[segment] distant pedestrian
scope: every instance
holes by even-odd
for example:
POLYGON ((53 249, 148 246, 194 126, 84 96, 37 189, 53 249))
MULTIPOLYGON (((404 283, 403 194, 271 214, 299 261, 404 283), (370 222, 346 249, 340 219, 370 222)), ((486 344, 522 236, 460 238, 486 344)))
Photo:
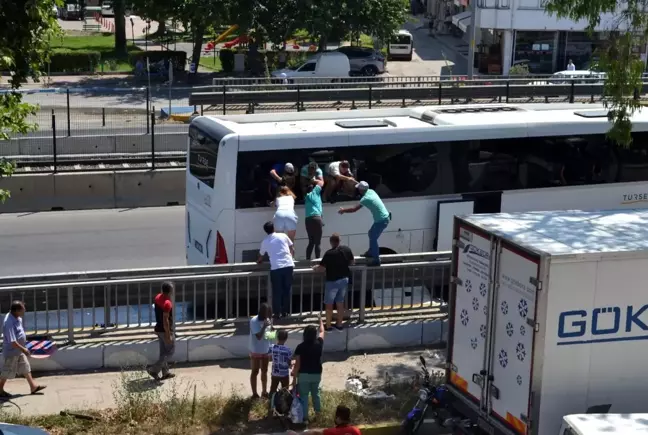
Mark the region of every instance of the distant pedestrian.
POLYGON ((344 304, 345 298, 351 277, 351 272, 349 267, 354 263, 354 257, 352 251, 346 246, 340 244, 340 238, 339 234, 335 233, 330 236, 331 249, 326 252, 319 265, 315 266, 313 270, 325 270, 326 275, 324 300, 326 312, 326 319, 325 328, 327 332, 333 329, 331 325, 332 321, 333 307, 335 303, 337 313, 335 329, 339 330, 343 330, 344 304))
POLYGON ((257 378, 260 371, 261 373, 262 397, 268 397, 267 386, 267 374, 270 356, 270 342, 265 334, 272 329, 272 323, 271 321, 272 311, 270 307, 266 302, 260 305, 258 315, 251 318, 249 323, 250 327, 250 338, 249 347, 251 366, 250 382, 252 391, 252 398, 259 398, 257 387, 257 378))
POLYGON ((348 208, 340 208, 338 214, 355 213, 363 207, 367 208, 371 212, 373 219, 373 223, 368 233, 369 241, 369 254, 372 259, 370 265, 379 265, 380 263, 378 239, 383 232, 387 227, 391 219, 391 215, 378 195, 373 189, 370 189, 367 182, 361 181, 355 186, 361 197, 359 204, 348 208))
POLYGON ((309 187, 305 196, 305 225, 308 238, 308 244, 306 250, 306 258, 310 260, 314 249, 315 253, 315 258, 320 258, 321 254, 321 248, 320 248, 323 229, 323 225, 322 214, 323 214, 322 193, 323 180, 314 178, 312 183, 309 187))
POLYGON ((4 361, 0 375, 0 398, 12 398, 11 394, 5 391, 4 387, 8 379, 14 379, 17 375, 22 376, 26 379, 30 389, 30 394, 37 394, 46 388, 45 386, 36 384, 31 374, 31 367, 28 359, 31 355, 26 346, 27 342, 23 324, 23 317, 26 310, 23 301, 15 301, 11 303, 10 312, 4 317, 3 334, 3 355, 4 361))
POLYGON ((294 209, 296 196, 294 194, 288 186, 281 186, 275 200, 276 211, 273 218, 273 221, 276 231, 287 234, 293 244, 295 242, 298 219, 294 209))
POLYGON ((321 405, 320 386, 322 375, 322 356, 325 331, 321 316, 319 318, 319 330, 313 325, 309 325, 304 329, 303 336, 303 342, 298 345, 295 350, 295 364, 292 375, 297 377, 297 384, 300 400, 302 403, 304 420, 308 420, 309 394, 312 398, 313 406, 316 413, 321 412, 321 405))
POLYGON ((277 390, 280 384, 282 388, 288 388, 290 383, 290 370, 293 353, 291 349, 285 345, 288 338, 288 332, 284 329, 277 331, 277 344, 271 345, 271 350, 272 368, 271 375, 270 395, 271 397, 277 390))
POLYGON ((261 244, 259 257, 256 263, 263 263, 263 255, 267 254, 269 258, 271 266, 270 276, 272 288, 272 300, 273 310, 275 318, 287 316, 290 308, 291 292, 293 280, 294 260, 293 261, 294 247, 293 243, 286 234, 276 233, 273 222, 266 222, 263 228, 267 235, 261 244))
POLYGON ((157 381, 169 379, 176 376, 169 371, 168 362, 175 352, 175 339, 173 329, 173 310, 172 297, 174 289, 174 283, 167 281, 162 283, 161 291, 154 297, 154 307, 156 323, 154 330, 158 337, 159 349, 159 356, 158 361, 147 370, 150 376, 157 381))
POLYGON ((567 66, 567 70, 570 71, 575 71, 576 69, 576 67, 572 60, 570 59, 567 66))

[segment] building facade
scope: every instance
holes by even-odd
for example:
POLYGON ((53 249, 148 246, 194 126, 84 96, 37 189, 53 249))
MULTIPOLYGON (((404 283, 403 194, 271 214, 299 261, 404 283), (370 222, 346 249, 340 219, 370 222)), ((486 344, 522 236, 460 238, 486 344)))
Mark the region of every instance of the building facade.
MULTIPOLYGON (((569 60, 573 61, 578 70, 588 70, 596 58, 596 51, 606 40, 605 31, 614 28, 622 30, 612 14, 603 15, 599 26, 591 36, 585 32, 586 22, 559 18, 548 14, 544 8, 545 0, 476 0, 476 44, 481 46, 479 53, 490 58, 488 62, 500 65, 488 72, 498 70, 499 74, 508 75, 511 67, 517 64, 526 64, 530 72, 536 74, 549 74, 566 69, 569 60)), ((470 44, 472 15, 470 0, 428 0, 428 12, 435 22, 434 31, 447 31, 463 38, 466 42, 470 44)), ((484 73, 484 68, 480 66, 480 72, 484 73)))

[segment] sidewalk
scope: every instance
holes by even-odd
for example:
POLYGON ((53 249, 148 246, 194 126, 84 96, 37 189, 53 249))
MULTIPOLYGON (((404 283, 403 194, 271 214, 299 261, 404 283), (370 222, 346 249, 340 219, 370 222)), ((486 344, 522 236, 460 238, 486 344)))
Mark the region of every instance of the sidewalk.
MULTIPOLYGON (((125 388, 142 391, 158 388, 164 393, 184 394, 193 390, 195 384, 198 396, 204 396, 234 392, 243 396, 251 394, 249 383, 249 360, 238 360, 220 361, 208 366, 186 366, 175 369, 176 379, 167 381, 159 387, 143 372, 122 373, 118 372, 104 372, 84 374, 60 374, 38 377, 35 382, 48 386, 43 395, 27 395, 28 389, 26 382, 22 379, 7 381, 6 390, 16 395, 12 400, 2 403, 2 410, 8 412, 18 411, 23 415, 38 415, 57 414, 64 410, 105 409, 115 407, 115 392, 125 388)), ((385 379, 385 373, 389 373, 389 378, 408 378, 414 376, 419 370, 419 355, 425 355, 429 367, 442 367, 441 352, 419 348, 395 352, 354 355, 343 353, 325 354, 322 388, 330 390, 343 390, 346 378, 351 374, 360 372, 378 385, 385 379)))

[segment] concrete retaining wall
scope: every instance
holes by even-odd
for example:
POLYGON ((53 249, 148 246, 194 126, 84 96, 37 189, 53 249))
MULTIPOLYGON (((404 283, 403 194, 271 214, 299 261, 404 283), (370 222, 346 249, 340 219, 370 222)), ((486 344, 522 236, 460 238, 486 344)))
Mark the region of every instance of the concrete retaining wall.
MULTIPOLYGON (((336 331, 326 334, 324 352, 359 351, 412 347, 424 345, 437 345, 447 340, 447 320, 431 320, 375 325, 359 325, 348 328, 343 331, 336 331)), ((61 348, 51 358, 30 360, 34 371, 87 370, 106 368, 117 369, 155 363, 158 353, 158 344, 156 340, 135 340, 126 342, 85 345, 72 345, 61 348)), ((215 334, 211 336, 179 338, 176 344, 176 351, 172 361, 179 363, 216 361, 237 358, 247 358, 249 354, 248 345, 249 335, 215 334)), ((294 349, 301 340, 302 329, 289 330, 289 338, 287 345, 294 349)))
MULTIPOLYGON (((56 150, 58 156, 65 155, 107 154, 118 153, 142 153, 151 152, 151 136, 147 134, 124 134, 122 135, 57 137, 56 150)), ((1 155, 17 158, 21 156, 53 156, 53 141, 51 137, 28 137, 14 139, 0 142, 1 155)), ((182 152, 187 150, 187 133, 155 133, 155 152, 182 152)))
POLYGON ((0 188, 11 191, 11 198, 0 206, 0 213, 31 212, 59 210, 71 210, 113 208, 126 208, 146 206, 182 205, 185 201, 185 168, 173 169, 126 171, 86 172, 54 174, 20 174, 7 178, 0 179, 0 188))

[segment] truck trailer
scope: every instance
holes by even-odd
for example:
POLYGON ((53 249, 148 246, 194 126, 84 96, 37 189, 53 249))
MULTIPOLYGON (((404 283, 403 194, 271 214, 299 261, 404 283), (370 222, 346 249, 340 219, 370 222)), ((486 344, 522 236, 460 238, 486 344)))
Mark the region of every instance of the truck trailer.
POLYGON ((595 212, 573 211, 553 211, 464 216, 454 218, 453 249, 446 383, 451 411, 464 421, 454 427, 458 433, 518 435, 559 435, 564 415, 590 413, 639 413, 647 411, 648 378, 648 210, 612 210, 595 212))

